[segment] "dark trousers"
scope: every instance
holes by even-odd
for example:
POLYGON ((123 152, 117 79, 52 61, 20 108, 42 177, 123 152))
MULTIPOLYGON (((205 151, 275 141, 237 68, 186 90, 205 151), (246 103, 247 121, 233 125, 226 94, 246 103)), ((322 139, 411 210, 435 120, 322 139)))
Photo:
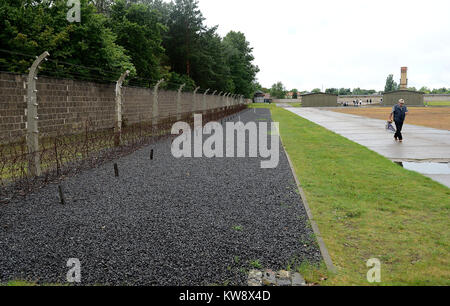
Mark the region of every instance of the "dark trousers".
POLYGON ((394 136, 396 138, 400 140, 403 140, 403 137, 401 131, 402 133, 402 129, 403 127, 404 121, 395 121, 396 128, 396 132, 394 136))

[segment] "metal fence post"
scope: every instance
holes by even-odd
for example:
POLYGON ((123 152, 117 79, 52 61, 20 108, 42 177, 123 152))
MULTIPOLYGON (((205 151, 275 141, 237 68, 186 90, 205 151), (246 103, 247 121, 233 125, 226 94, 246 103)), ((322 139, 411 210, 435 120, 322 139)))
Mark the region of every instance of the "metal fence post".
POLYGON ((181 116, 182 112, 181 107, 181 94, 183 89, 186 85, 187 84, 183 84, 179 87, 177 95, 177 120, 181 120, 181 116))
POLYGON ((202 111, 206 111, 207 108, 206 103, 206 97, 208 93, 210 90, 211 89, 207 89, 203 95, 203 99, 202 103, 203 101, 202 107, 202 111))
POLYGON ((115 128, 115 138, 114 142, 115 146, 120 146, 121 142, 122 124, 122 85, 126 77, 129 75, 130 71, 126 70, 120 77, 116 83, 115 92, 115 109, 116 113, 115 128))
POLYGON ((159 112, 158 97, 158 91, 159 87, 164 80, 165 79, 160 79, 156 84, 154 88, 153 94, 153 98, 152 117, 152 125, 157 125, 158 123, 159 112))
POLYGON ((196 94, 197 96, 197 92, 200 88, 201 87, 197 87, 197 89, 196 87, 193 93, 193 99, 192 112, 194 115, 197 109, 197 105, 198 105, 196 94))
POLYGON ((225 92, 224 92, 221 99, 221 107, 225 107, 226 105, 226 97, 227 93, 225 92))
POLYGON ((33 176, 39 176, 42 174, 41 170, 39 150, 38 112, 37 109, 38 104, 37 101, 37 91, 36 86, 37 74, 37 70, 41 62, 49 56, 50 54, 46 51, 39 56, 33 63, 29 71, 27 85, 27 146, 29 155, 28 156, 28 165, 29 173, 33 176))
POLYGON ((217 108, 221 108, 221 95, 223 92, 222 90, 218 95, 218 99, 216 101, 217 108))
POLYGON ((231 94, 232 93, 227 93, 225 96, 225 101, 227 108, 229 105, 229 97, 231 94))
POLYGON ((217 98, 216 100, 215 95, 217 91, 218 90, 214 90, 212 94, 213 99, 212 100, 212 113, 216 112, 217 98))

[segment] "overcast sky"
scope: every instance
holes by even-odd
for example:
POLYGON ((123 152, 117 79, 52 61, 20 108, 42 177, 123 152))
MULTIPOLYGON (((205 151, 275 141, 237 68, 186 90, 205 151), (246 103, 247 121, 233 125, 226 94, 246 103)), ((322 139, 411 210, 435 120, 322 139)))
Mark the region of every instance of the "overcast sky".
POLYGON ((379 0, 375 1, 356 0, 200 0, 200 8, 209 26, 219 24, 219 33, 223 36, 230 30, 240 31, 244 33, 254 49, 255 63, 261 68, 257 78, 264 87, 269 87, 277 81, 281 81, 289 89, 296 88, 301 91, 316 88, 344 87, 383 90, 387 74, 394 74, 395 80, 399 83, 401 66, 407 66, 409 70, 409 86, 422 87, 450 87, 450 0, 379 0))

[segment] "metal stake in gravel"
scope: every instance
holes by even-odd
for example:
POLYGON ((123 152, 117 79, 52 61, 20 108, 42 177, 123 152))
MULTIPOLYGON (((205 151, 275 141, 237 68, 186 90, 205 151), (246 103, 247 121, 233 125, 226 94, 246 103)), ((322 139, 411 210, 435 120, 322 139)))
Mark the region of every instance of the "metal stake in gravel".
POLYGON ((65 205, 65 199, 61 185, 58 185, 58 190, 60 201, 61 204, 64 205, 65 205))
POLYGON ((152 149, 150 153, 150 160, 153 160, 154 150, 152 149))
POLYGON ((114 167, 115 177, 119 177, 119 172, 117 163, 114 163, 114 167))

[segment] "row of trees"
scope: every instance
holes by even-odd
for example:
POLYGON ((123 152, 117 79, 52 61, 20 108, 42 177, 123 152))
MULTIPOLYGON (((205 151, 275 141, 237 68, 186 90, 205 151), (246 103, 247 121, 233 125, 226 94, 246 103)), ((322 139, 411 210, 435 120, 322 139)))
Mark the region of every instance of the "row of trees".
MULTIPOLYGON (((424 92, 422 93, 429 94, 450 94, 450 88, 442 87, 444 88, 433 89, 423 86, 423 87, 417 90, 417 88, 415 87, 408 87, 408 90, 417 91, 424 92)), ((390 74, 387 78, 385 88, 385 92, 395 91, 396 90, 400 89, 400 85, 396 82, 395 82, 392 74, 390 74)))
MULTIPOLYGON (((442 87, 444 88, 435 89, 431 89, 427 87, 423 87, 418 90, 427 94, 450 94, 450 88, 442 87)), ((410 90, 416 90, 416 88, 412 87, 411 86, 410 90)))
POLYGON ((366 89, 362 89, 358 87, 359 88, 355 88, 352 90, 349 88, 339 88, 341 89, 333 88, 329 88, 324 92, 328 93, 342 95, 372 95, 377 93, 377 91, 372 89, 368 90, 366 89))
MULTIPOLYGON (((259 90, 270 94, 272 98, 281 99, 286 98, 288 93, 292 93, 292 98, 296 99, 300 94, 311 93, 319 93, 323 91, 319 88, 316 88, 310 91, 300 91, 296 89, 288 90, 285 87, 282 82, 278 82, 273 84, 271 88, 267 88, 259 87, 259 90)), ((353 89, 347 88, 329 88, 325 90, 325 93, 341 95, 366 95, 381 94, 382 92, 372 89, 368 90, 366 89, 362 89, 358 87, 353 89)), ((418 90, 427 94, 450 94, 450 88, 430 89, 425 86, 418 90)), ((386 92, 397 90, 399 89, 399 85, 394 80, 393 75, 389 75, 386 82, 385 91, 386 92)), ((410 87, 409 90, 417 91, 416 87, 410 87)))
POLYGON ((165 86, 175 88, 182 83, 187 83, 186 90, 192 90, 196 86, 227 92, 243 94, 250 97, 257 87, 255 79, 259 68, 252 63, 254 59, 250 45, 243 33, 231 31, 223 39, 217 32, 217 26, 209 27, 205 25, 205 19, 199 9, 197 0, 174 0, 170 2, 159 0, 81 0, 81 22, 68 22, 66 18, 69 9, 66 0, 0 0, 0 49, 16 52, 5 57, 0 50, 0 68, 4 70, 23 73, 30 65, 33 59, 24 57, 24 54, 38 55, 44 51, 49 51, 52 60, 43 67, 47 72, 62 77, 76 76, 87 79, 113 79, 125 69, 129 69, 135 79, 148 86, 163 78, 167 81, 165 86))
MULTIPOLYGON (((300 91, 297 89, 287 90, 281 81, 277 83, 273 84, 271 88, 269 89, 261 87, 258 89, 264 92, 270 93, 271 97, 279 99, 287 98, 286 97, 288 93, 292 93, 292 98, 296 99, 299 95, 307 93, 319 93, 323 90, 316 88, 310 91, 300 91)), ((353 89, 347 88, 339 88, 341 89, 333 88, 329 88, 325 90, 325 93, 335 94, 342 95, 368 95, 375 94, 378 92, 375 90, 369 90, 358 88, 353 89)))

